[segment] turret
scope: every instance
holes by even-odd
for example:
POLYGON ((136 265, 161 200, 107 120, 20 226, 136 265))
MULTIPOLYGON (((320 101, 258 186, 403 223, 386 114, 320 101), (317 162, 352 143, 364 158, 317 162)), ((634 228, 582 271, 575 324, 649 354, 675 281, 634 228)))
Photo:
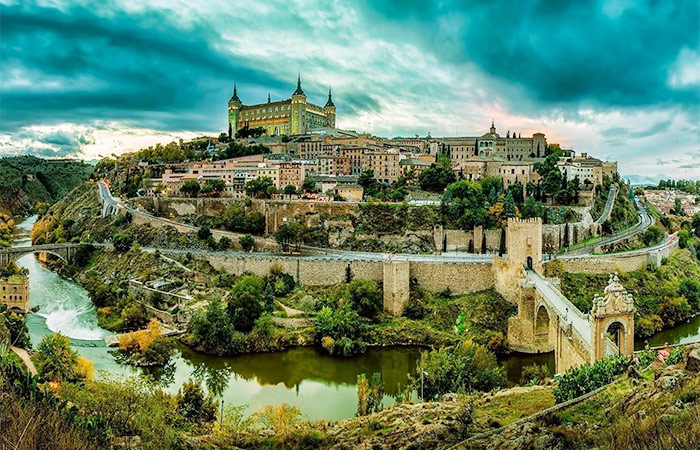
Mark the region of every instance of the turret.
POLYGON ((490 128, 490 132, 491 134, 495 134, 496 133, 496 129, 495 128, 493 119, 492 118, 492 123, 490 128))
POLYGON ((332 94, 331 89, 329 86, 328 100, 324 107, 328 121, 328 126, 331 128, 335 128, 336 110, 335 106, 332 100, 332 94))
POLYGON ((306 109, 306 96, 301 87, 300 75, 299 73, 296 89, 291 97, 292 114, 290 118, 290 126, 291 134, 301 134, 305 133, 306 129, 305 113, 306 109))
POLYGON ((228 133, 230 139, 235 138, 236 134, 238 130, 238 122, 239 118, 240 110, 242 103, 237 94, 237 88, 235 82, 232 96, 228 102, 228 133))

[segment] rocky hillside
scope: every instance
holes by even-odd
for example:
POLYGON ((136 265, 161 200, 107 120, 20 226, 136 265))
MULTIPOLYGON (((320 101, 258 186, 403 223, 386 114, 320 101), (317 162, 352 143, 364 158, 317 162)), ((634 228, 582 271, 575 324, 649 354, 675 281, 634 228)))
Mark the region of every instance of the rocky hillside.
POLYGON ((19 156, 15 157, 0 158, 0 211, 13 216, 23 216, 42 211, 49 205, 54 203, 67 194, 79 184, 87 180, 93 171, 93 166, 79 161, 58 161, 46 160, 30 156, 19 156))

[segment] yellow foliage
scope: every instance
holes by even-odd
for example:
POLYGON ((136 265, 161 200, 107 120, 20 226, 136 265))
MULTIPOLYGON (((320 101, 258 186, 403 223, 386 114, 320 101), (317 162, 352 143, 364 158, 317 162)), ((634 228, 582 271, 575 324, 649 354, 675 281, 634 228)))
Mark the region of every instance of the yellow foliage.
POLYGON ((89 360, 82 356, 77 359, 77 363, 75 371, 84 381, 90 381, 94 379, 94 366, 93 362, 89 360))
POLYGON ((107 316, 111 314, 111 313, 114 309, 114 307, 110 307, 108 306, 106 307, 99 308, 98 307, 97 312, 99 315, 107 316))
POLYGON ((276 406, 266 405, 264 411, 257 414, 263 424, 274 433, 276 437, 280 438, 284 441, 289 439, 289 437, 297 431, 297 427, 301 414, 300 410, 296 407, 291 406, 286 403, 276 406))
POLYGON ((334 342, 333 338, 326 336, 321 339, 321 344, 324 349, 329 350, 333 347, 334 343, 334 342))
POLYGON ((128 333, 119 337, 119 346, 121 350, 131 353, 143 353, 161 334, 163 327, 157 319, 152 318, 146 329, 128 333))

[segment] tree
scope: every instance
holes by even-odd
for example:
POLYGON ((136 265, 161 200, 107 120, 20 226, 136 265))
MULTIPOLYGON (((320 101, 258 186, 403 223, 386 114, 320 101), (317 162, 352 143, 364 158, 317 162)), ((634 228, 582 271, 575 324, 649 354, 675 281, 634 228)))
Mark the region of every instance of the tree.
POLYGON ((261 198, 267 196, 269 188, 274 188, 273 182, 271 178, 267 177, 263 177, 261 178, 256 178, 247 182, 245 185, 245 189, 246 193, 252 197, 257 198, 261 198))
POLYGON ((281 225, 275 232, 275 239, 282 247, 283 251, 288 251, 290 245, 295 245, 298 250, 308 230, 306 226, 294 221, 281 225))
POLYGON ((542 178, 541 185, 543 193, 549 196, 553 199, 558 194, 562 184, 562 179, 563 177, 558 167, 558 156, 554 153, 547 156, 543 162, 538 162, 534 164, 534 168, 542 178))
POLYGON ((134 240, 132 236, 124 233, 115 233, 112 237, 112 244, 114 248, 117 252, 123 253, 131 249, 134 240))
POLYGON ((37 353, 34 358, 39 375, 51 381, 64 382, 68 382, 79 381, 81 378, 76 371, 78 364, 78 355, 70 346, 70 342, 68 338, 59 333, 52 333, 44 337, 37 348, 37 353))
POLYGON ((696 213, 693 217, 692 222, 692 228, 693 226, 695 236, 700 237, 700 213, 696 213))
POLYGON ((260 278, 253 276, 244 276, 232 287, 230 298, 228 302, 227 311, 235 329, 241 332, 250 332, 253 328, 256 321, 262 313, 262 309, 261 302, 263 294, 263 284, 260 278))
POLYGON ((192 197, 196 197, 199 192, 201 188, 199 182, 196 180, 186 180, 180 188, 180 192, 188 196, 192 197))
POLYGON ((381 292, 378 288, 376 283, 370 280, 356 278, 348 284, 347 292, 351 307, 361 316, 373 319, 382 311, 383 305, 383 297, 381 292))
POLYGON ((656 226, 650 226, 644 233, 642 236, 642 241, 647 247, 656 244, 663 238, 663 234, 660 229, 656 226))
POLYGON ((368 197, 376 197, 378 193, 378 183, 375 177, 375 172, 371 169, 367 169, 362 172, 358 177, 358 184, 363 187, 364 191, 364 195, 368 197))
POLYGON ((506 218, 513 218, 517 216, 517 210, 513 196, 512 191, 509 190, 505 198, 503 210, 504 210, 504 214, 506 218))
POLYGON ((221 300, 217 297, 213 297, 204 310, 198 310, 193 316, 191 323, 191 332, 195 342, 203 346, 204 350, 219 354, 224 353, 225 347, 231 340, 235 330, 221 300))
POLYGON ((522 209, 522 217, 525 218, 543 217, 544 213, 544 207, 536 202, 534 197, 530 196, 525 202, 522 209))
POLYGON ((679 216, 684 216, 685 214, 680 197, 676 197, 674 201, 674 207, 672 208, 671 213, 672 213, 679 216))
POLYGON ((224 227, 228 230, 233 231, 237 231, 243 229, 244 225, 245 211, 240 205, 235 204, 230 206, 224 211, 223 218, 224 227))
POLYGON ((216 420, 217 405, 212 394, 205 396, 201 381, 195 381, 189 378, 182 386, 175 398, 178 412, 187 420, 192 423, 199 425, 208 424, 216 420))
POLYGON ((475 183, 464 181, 459 181, 449 185, 443 195, 441 200, 443 213, 446 217, 455 223, 461 228, 465 230, 470 230, 476 225, 485 225, 488 220, 488 215, 485 208, 485 199, 482 191, 482 187, 479 183, 475 183))
POLYGON ((357 376, 358 398, 357 416, 362 416, 378 412, 382 410, 382 402, 384 395, 384 387, 381 378, 381 373, 374 373, 368 383, 366 374, 361 374, 357 376))
POLYGON ((297 190, 296 186, 292 185, 288 185, 284 187, 284 194, 291 195, 297 194, 297 190))
POLYGON ((335 312, 325 305, 318 314, 315 326, 315 333, 317 341, 331 354, 336 355, 349 356, 356 353, 361 353, 366 349, 366 344, 360 339, 366 328, 359 315, 346 304, 341 305, 335 312))
POLYGON ((451 166, 451 162, 449 157, 445 155, 440 155, 435 163, 421 173, 419 177, 419 183, 423 189, 436 192, 442 192, 451 183, 455 182, 456 178, 451 166))
POLYGON ((318 191, 316 187, 316 181, 314 178, 310 177, 306 177, 302 185, 302 191, 303 191, 307 193, 315 193, 318 191))
POLYGON ((696 279, 685 279, 680 283, 678 293, 684 297, 687 301, 691 308, 691 311, 697 312, 700 307, 700 281, 696 279))
POLYGON ((206 226, 201 226, 198 230, 197 235, 199 240, 206 240, 212 236, 211 230, 206 226))
POLYGON ((231 245, 231 239, 225 236, 222 236, 219 240, 217 246, 219 250, 224 251, 229 249, 231 245))
POLYGON ((207 180, 205 184, 200 188, 200 193, 205 194, 209 194, 212 196, 217 197, 224 191, 225 187, 225 183, 223 179, 214 179, 212 180, 207 180))
MULTIPOLYGON (((425 372, 423 379, 423 386, 425 399, 434 400, 446 393, 457 393, 468 394, 474 391, 486 391, 506 385, 505 369, 499 365, 495 355, 482 346, 468 340, 453 346, 422 353, 420 358, 418 370, 425 372)), ((414 388, 420 389, 420 376, 410 378, 414 388)))
POLYGON ((254 247, 255 241, 253 237, 249 234, 247 234, 239 238, 239 242, 244 251, 249 251, 254 247))

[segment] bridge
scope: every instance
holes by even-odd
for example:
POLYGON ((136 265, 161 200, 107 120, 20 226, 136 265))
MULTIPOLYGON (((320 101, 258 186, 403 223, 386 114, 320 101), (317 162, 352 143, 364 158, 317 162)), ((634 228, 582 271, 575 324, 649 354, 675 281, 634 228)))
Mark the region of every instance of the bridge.
POLYGON ((47 253, 55 256, 66 262, 71 262, 76 250, 81 245, 78 243, 59 243, 55 244, 48 244, 17 247, 12 247, 0 249, 0 266, 8 264, 11 262, 16 260, 27 254, 36 253, 47 253))
POLYGON ((632 356, 634 349, 634 317, 635 309, 632 297, 620 283, 617 275, 611 276, 603 296, 595 296, 590 313, 583 313, 564 296, 557 287, 558 280, 545 278, 542 274, 541 236, 537 242, 539 221, 529 222, 509 218, 507 234, 509 254, 503 265, 510 268, 512 280, 504 282, 500 293, 518 305, 518 314, 508 320, 508 341, 510 348, 527 353, 554 352, 556 371, 560 373, 571 367, 593 362, 613 354, 632 356))

